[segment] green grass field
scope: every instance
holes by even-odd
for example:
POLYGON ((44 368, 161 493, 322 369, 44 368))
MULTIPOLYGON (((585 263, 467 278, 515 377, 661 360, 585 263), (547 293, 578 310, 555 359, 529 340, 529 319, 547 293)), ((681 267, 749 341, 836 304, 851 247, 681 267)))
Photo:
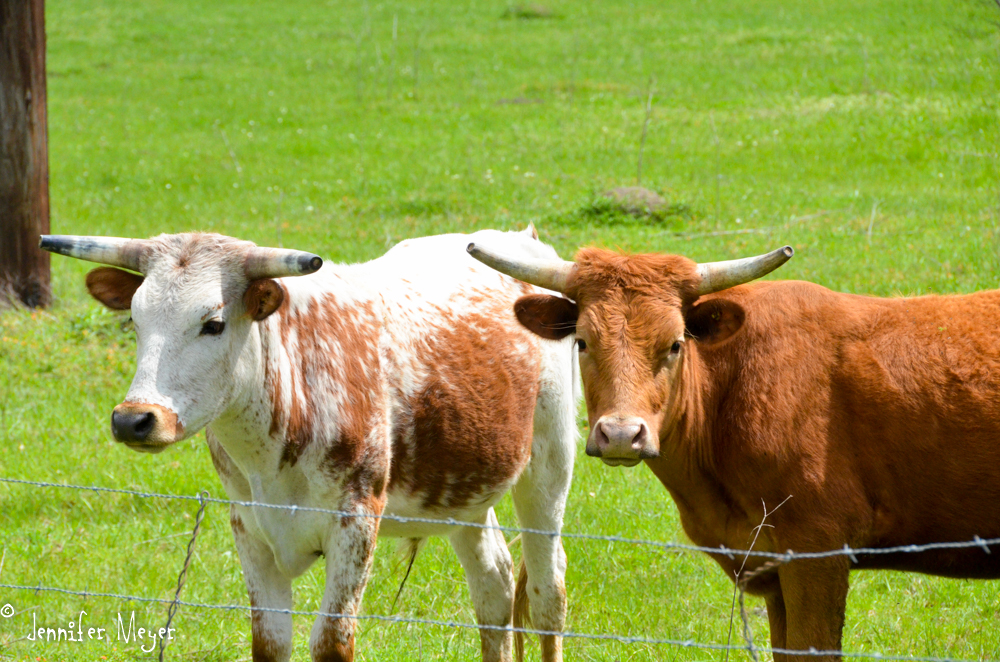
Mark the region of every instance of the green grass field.
MULTIPOLYGON (((311 251, 340 262, 371 259, 404 237, 483 228, 521 228, 531 219, 565 257, 585 243, 722 260, 791 243, 797 252, 780 277, 808 279, 839 290, 884 295, 974 291, 1000 284, 1000 8, 991 0, 685 2, 551 2, 549 18, 516 18, 505 3, 190 2, 83 0, 47 3, 52 233, 141 236, 198 229, 311 251), (643 154, 642 184, 660 192, 682 213, 646 220, 599 212, 596 195, 609 187, 636 184, 639 146, 650 90, 653 102, 643 154)), ((50 310, 0 312, 0 476, 187 494, 204 489, 223 497, 201 435, 160 456, 144 456, 118 447, 109 436, 109 413, 125 394, 135 365, 133 337, 83 290, 84 262, 52 258, 54 305, 50 310)), ((0 485, 0 582, 171 598, 197 504, 0 485)), ((568 540, 570 630, 725 643, 730 624, 731 583, 707 557, 632 545, 568 540)), ((850 651, 1000 659, 1000 584, 874 572, 854 574, 843 647, 850 651)), ((662 541, 683 540, 675 507, 647 469, 614 470, 583 456, 581 449, 564 529, 662 541)), ((0 600, 26 612, 0 622, 0 660, 130 660, 145 656, 134 644, 34 643, 23 639, 32 623, 62 627, 86 609, 85 623, 108 628, 119 611, 145 626, 163 626, 165 606, 0 589, 0 600)), ((365 622, 358 629, 360 660, 471 660, 480 654, 475 630, 365 622)), ((474 621, 461 569, 446 542, 432 541, 419 557, 396 612, 415 617, 474 621)), ((246 603, 244 588, 224 506, 209 506, 183 598, 218 604, 246 603)), ((250 659, 248 614, 181 608, 169 660, 250 659)), ((721 652, 573 639, 565 642, 568 660, 724 660, 721 652)), ((365 601, 365 614, 388 614, 404 570, 390 540, 382 542, 365 601)), ((296 583, 296 608, 317 610, 324 576, 318 566, 296 583)), ((749 599, 756 641, 768 642, 762 601, 749 599)), ((306 659, 310 618, 296 618, 296 659, 306 659)), ((515 524, 506 499, 499 512, 502 523, 515 524)))

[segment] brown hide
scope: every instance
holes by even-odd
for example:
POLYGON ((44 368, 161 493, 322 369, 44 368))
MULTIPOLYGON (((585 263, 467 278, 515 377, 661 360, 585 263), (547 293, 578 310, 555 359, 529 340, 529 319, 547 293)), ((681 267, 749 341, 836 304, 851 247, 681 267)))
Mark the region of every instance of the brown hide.
MULTIPOLYGON (((659 457, 645 461, 675 498, 686 533, 699 545, 747 548, 767 511, 785 503, 768 517, 754 550, 811 552, 850 547, 876 547, 1000 537, 1000 339, 1000 292, 887 299, 840 294, 806 282, 758 282, 696 299, 694 263, 675 256, 624 256, 586 248, 565 293, 579 305, 576 334, 587 343, 581 362, 591 428, 605 415, 639 416, 659 432, 659 457), (688 326, 680 362, 665 362, 665 349, 683 333, 688 326)), ((840 649, 849 567, 901 569, 955 577, 1000 578, 1000 553, 968 550, 859 556, 857 565, 844 556, 823 560, 791 562, 753 580, 748 589, 766 597, 773 647, 840 649)), ((713 555, 731 578, 743 560, 713 555)), ((748 571, 768 560, 750 557, 748 571)))
POLYGON ((523 333, 510 333, 502 318, 510 313, 483 299, 480 312, 444 320, 446 324, 428 334, 423 342, 412 348, 425 364, 436 367, 419 391, 408 397, 400 391, 397 396, 403 404, 393 423, 393 450, 390 477, 391 487, 402 487, 421 502, 423 508, 461 508, 493 497, 506 485, 511 484, 530 459, 533 419, 539 386, 539 364, 537 355, 523 349, 523 333))
POLYGON ((400 488, 427 508, 462 508, 505 491, 527 464, 531 453, 533 415, 538 394, 540 366, 531 335, 502 320, 510 308, 481 298, 482 311, 459 317, 442 317, 441 327, 429 328, 418 343, 388 360, 395 362, 412 352, 422 365, 435 367, 418 392, 408 396, 393 385, 401 405, 393 417, 391 466, 386 466, 383 449, 372 448, 367 436, 383 415, 376 400, 380 359, 378 353, 379 322, 369 304, 360 306, 338 302, 336 295, 331 294, 293 311, 286 301, 264 323, 277 325, 282 342, 278 348, 264 346, 265 382, 272 408, 269 433, 284 443, 281 464, 295 465, 304 451, 313 443, 329 444, 323 467, 331 476, 347 472, 347 488, 353 497, 400 488), (315 402, 330 394, 313 392, 313 384, 334 383, 349 404, 341 410, 336 439, 326 439, 315 402), (273 353, 290 347, 293 334, 298 352, 289 382, 282 379, 273 353))

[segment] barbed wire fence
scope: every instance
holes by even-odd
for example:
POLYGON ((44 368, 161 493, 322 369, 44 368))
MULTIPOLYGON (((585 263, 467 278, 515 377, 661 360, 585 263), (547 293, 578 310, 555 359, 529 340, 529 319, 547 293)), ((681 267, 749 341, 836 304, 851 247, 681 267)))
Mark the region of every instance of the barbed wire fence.
MULTIPOLYGON (((451 518, 442 519, 385 514, 377 515, 314 507, 235 500, 211 497, 206 491, 196 495, 173 494, 97 486, 88 486, 0 477, 0 483, 33 487, 63 489, 132 496, 142 498, 197 502, 199 506, 173 598, 161 598, 49 586, 0 583, 0 589, 54 593, 71 596, 116 599, 128 602, 169 604, 165 629, 169 627, 179 607, 224 611, 269 612, 293 615, 421 625, 480 630, 493 630, 536 635, 556 635, 566 638, 634 644, 657 645, 716 651, 742 651, 758 662, 760 653, 781 654, 809 657, 840 656, 844 658, 888 660, 907 662, 975 662, 968 659, 947 657, 898 655, 857 651, 773 648, 755 644, 744 601, 746 584, 753 577, 793 561, 846 556, 856 563, 859 555, 877 555, 926 552, 935 550, 980 548, 985 554, 992 554, 991 546, 1000 546, 1000 538, 982 538, 976 535, 970 541, 944 542, 873 548, 852 548, 845 544, 843 548, 816 552, 796 552, 791 550, 781 553, 648 540, 609 535, 547 530, 459 521, 451 518), (768 558, 766 562, 736 581, 744 644, 704 642, 694 640, 566 631, 556 631, 397 615, 345 614, 320 611, 269 608, 234 604, 211 604, 180 599, 206 508, 210 504, 228 505, 327 514, 344 518, 372 518, 404 523, 415 523, 490 529, 507 533, 532 534, 581 540, 651 546, 658 549, 724 555, 731 559, 755 557, 768 558)), ((163 662, 168 643, 162 637, 159 641, 159 661, 163 662)))

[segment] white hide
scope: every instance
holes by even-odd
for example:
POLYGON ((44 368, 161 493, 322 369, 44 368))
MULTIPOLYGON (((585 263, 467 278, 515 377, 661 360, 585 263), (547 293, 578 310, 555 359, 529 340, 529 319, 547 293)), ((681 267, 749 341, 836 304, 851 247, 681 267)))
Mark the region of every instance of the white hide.
MULTIPOLYGON (((482 232, 470 235, 445 235, 403 241, 377 260, 357 265, 326 264, 314 275, 280 279, 289 299, 284 314, 308 311, 315 302, 333 295, 338 310, 374 324, 380 331, 364 340, 379 359, 364 371, 382 371, 373 399, 379 404, 367 427, 366 452, 387 463, 391 452, 391 426, 401 404, 398 396, 417 393, 436 368, 421 361, 417 346, 444 325, 482 306, 483 299, 506 299, 505 332, 516 337, 516 351, 539 357, 540 370, 530 462, 520 475, 458 508, 424 508, 421 498, 399 488, 389 491, 384 513, 496 524, 492 507, 510 487, 520 523, 527 528, 560 530, 574 462, 576 387, 574 338, 546 342, 521 328, 509 310, 525 286, 468 257, 465 247, 479 236, 525 256, 556 257, 555 251, 525 233, 482 232)), ((188 437, 207 425, 213 458, 229 498, 273 504, 350 509, 365 514, 367 506, 349 499, 342 480, 331 475, 326 464, 327 446, 309 443, 294 463, 282 462, 282 447, 268 433, 274 407, 264 383, 265 372, 280 375, 282 404, 289 410, 292 399, 305 397, 301 384, 291 387, 303 351, 318 351, 339 365, 345 350, 337 338, 324 339, 322 347, 304 350, 294 329, 283 344, 276 315, 256 323, 239 314, 245 278, 233 275, 232 264, 198 263, 196 269, 154 262, 132 303, 138 342, 138 367, 126 400, 163 406, 176 413, 188 437), (211 318, 227 322, 220 336, 198 335, 202 324, 211 318)), ((291 609, 291 580, 309 568, 321 554, 326 555, 327 583, 322 608, 356 614, 367 579, 376 528, 381 536, 420 538, 430 535, 449 535, 467 575, 478 618, 485 623, 509 626, 514 583, 505 539, 498 531, 436 525, 418 525, 269 508, 233 506, 234 531, 252 604, 273 609, 291 609)), ((565 558, 558 537, 526 535, 523 540, 535 626, 560 631, 565 617, 565 558)), ((348 391, 335 375, 310 385, 309 417, 325 436, 336 437, 351 403, 348 391)), ((263 659, 288 660, 292 625, 287 615, 258 611, 253 620, 254 650, 263 659)), ((350 642, 354 626, 352 621, 317 619, 310 646, 315 658, 331 656, 330 641, 350 642)), ((510 633, 482 630, 484 660, 510 660, 510 633)), ((562 659, 557 640, 548 642, 546 660, 562 659)))

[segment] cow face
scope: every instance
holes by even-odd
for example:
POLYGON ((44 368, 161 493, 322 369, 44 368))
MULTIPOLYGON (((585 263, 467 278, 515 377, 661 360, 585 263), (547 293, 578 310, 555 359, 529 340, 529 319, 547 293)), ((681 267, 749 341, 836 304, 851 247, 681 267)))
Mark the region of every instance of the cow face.
POLYGON ((543 337, 554 338, 576 333, 590 429, 585 452, 613 466, 634 466, 644 459, 659 457, 661 439, 670 440, 672 431, 682 424, 687 410, 696 398, 694 364, 691 355, 698 343, 719 343, 731 337, 742 326, 743 312, 738 305, 715 298, 696 304, 700 279, 694 262, 678 256, 643 255, 627 256, 587 248, 578 255, 575 268, 564 292, 574 301, 546 295, 533 295, 519 299, 514 310, 523 325, 543 337))
POLYGON ((683 319, 677 308, 640 297, 625 297, 619 292, 611 292, 583 306, 576 327, 581 368, 591 431, 587 439, 586 452, 610 465, 633 466, 641 460, 659 456, 659 432, 665 414, 671 409, 682 364, 685 340, 683 319))
POLYGON ((241 398, 239 385, 260 377, 252 338, 254 324, 275 312, 284 300, 284 288, 266 275, 299 275, 317 270, 323 261, 311 254, 257 248, 253 244, 215 235, 193 234, 160 237, 140 242, 110 244, 100 238, 43 238, 42 247, 71 256, 123 264, 145 276, 105 266, 88 273, 87 286, 91 295, 110 308, 131 311, 137 342, 137 370, 124 402, 113 409, 112 432, 117 440, 138 451, 157 452, 196 433, 241 398))
POLYGON ((544 338, 557 339, 576 333, 591 428, 586 453, 603 458, 607 464, 631 466, 659 455, 661 442, 681 437, 677 433, 688 432, 701 406, 697 346, 724 343, 741 329, 746 314, 739 305, 721 298, 701 298, 761 277, 781 266, 795 253, 789 245, 760 256, 699 264, 678 255, 622 255, 599 249, 581 249, 575 262, 531 258, 506 252, 502 247, 470 243, 466 249, 473 257, 502 272, 535 285, 565 294, 569 299, 536 294, 520 299, 514 307, 520 323, 544 338))
POLYGON ((219 262, 217 255, 201 261, 189 256, 183 267, 176 255, 164 254, 148 266, 146 278, 139 278, 121 270, 103 267, 88 275, 88 288, 94 297, 113 308, 128 301, 137 341, 137 369, 124 402, 114 409, 111 428, 116 439, 133 449, 156 453, 173 443, 192 436, 228 408, 236 395, 234 388, 252 368, 253 362, 245 360, 247 342, 253 322, 268 317, 281 303, 284 291, 275 281, 267 279, 249 282, 239 269, 219 262))

